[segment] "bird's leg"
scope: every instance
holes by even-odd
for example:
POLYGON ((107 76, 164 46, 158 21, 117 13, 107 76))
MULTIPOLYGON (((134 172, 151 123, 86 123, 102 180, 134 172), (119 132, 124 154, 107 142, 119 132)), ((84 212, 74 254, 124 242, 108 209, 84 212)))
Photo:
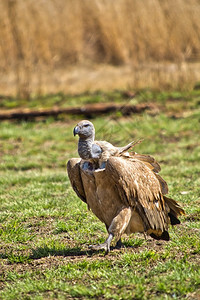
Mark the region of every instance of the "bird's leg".
POLYGON ((91 244, 90 249, 95 250, 105 250, 107 254, 108 253, 110 252, 110 245, 112 240, 114 236, 112 233, 109 233, 109 235, 105 242, 101 244, 97 245, 92 245, 91 244))
POLYGON ((143 232, 143 233, 145 240, 147 240, 147 236, 146 232, 143 232))
POLYGON ((130 207, 122 207, 120 211, 118 213, 113 219, 110 226, 109 225, 108 231, 109 233, 113 233, 113 234, 118 241, 119 242, 118 246, 120 243, 120 239, 122 235, 126 230, 128 225, 129 225, 130 219, 131 219, 132 211, 130 207))
POLYGON ((110 252, 110 245, 114 235, 119 241, 122 234, 123 234, 127 227, 130 221, 131 217, 131 208, 129 207, 123 207, 113 219, 110 225, 107 230, 108 230, 109 235, 107 239, 104 243, 98 245, 90 246, 90 249, 95 250, 105 250, 107 253, 110 252))

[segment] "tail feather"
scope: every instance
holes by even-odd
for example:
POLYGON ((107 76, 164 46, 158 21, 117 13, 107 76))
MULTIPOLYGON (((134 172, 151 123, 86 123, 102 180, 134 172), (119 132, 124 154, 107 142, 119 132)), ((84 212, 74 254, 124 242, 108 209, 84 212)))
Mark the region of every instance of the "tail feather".
POLYGON ((151 237, 157 240, 164 240, 169 241, 170 238, 169 235, 168 231, 163 231, 161 235, 159 235, 155 233, 154 232, 150 234, 151 237))
POLYGON ((180 224, 180 222, 178 218, 178 216, 185 214, 184 210, 182 209, 178 203, 174 200, 165 196, 163 196, 165 201, 168 206, 170 210, 168 214, 168 217, 169 215, 171 225, 175 225, 180 224))
POLYGON ((165 196, 163 196, 166 203, 169 206, 170 210, 170 214, 171 214, 176 217, 180 215, 184 215, 185 213, 185 212, 176 201, 172 199, 165 196))
POLYGON ((171 225, 175 225, 180 224, 180 220, 171 213, 169 213, 168 216, 169 216, 171 225))

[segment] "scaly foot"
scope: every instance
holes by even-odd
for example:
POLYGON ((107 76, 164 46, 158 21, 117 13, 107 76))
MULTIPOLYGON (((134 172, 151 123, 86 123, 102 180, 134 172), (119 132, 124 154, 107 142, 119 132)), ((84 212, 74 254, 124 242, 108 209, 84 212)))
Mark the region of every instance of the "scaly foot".
POLYGON ((110 245, 113 238, 113 234, 110 233, 107 239, 104 243, 97 245, 91 245, 88 247, 92 250, 97 250, 95 251, 101 250, 105 250, 107 254, 108 253, 110 252, 110 245))

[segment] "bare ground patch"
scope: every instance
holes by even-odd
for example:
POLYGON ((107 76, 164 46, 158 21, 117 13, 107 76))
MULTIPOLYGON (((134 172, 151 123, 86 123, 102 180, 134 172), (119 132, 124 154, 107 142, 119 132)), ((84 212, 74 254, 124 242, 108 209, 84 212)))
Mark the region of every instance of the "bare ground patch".
MULTIPOLYGON (((14 243, 1 243, 0 248, 0 262, 1 268, 0 275, 2 276, 11 271, 16 271, 17 273, 28 272, 38 270, 42 271, 43 270, 53 268, 70 263, 75 263, 87 259, 87 261, 106 260, 117 261, 115 260, 120 259, 123 254, 128 253, 141 253, 145 251, 154 251, 160 257, 165 257, 166 247, 170 242, 162 241, 157 241, 149 237, 145 240, 141 234, 136 234, 133 236, 123 238, 124 247, 117 249, 111 246, 111 252, 107 255, 103 252, 99 252, 90 250, 87 245, 81 245, 76 241, 70 240, 63 235, 60 242, 66 243, 66 248, 60 250, 46 245, 39 247, 35 246, 35 241, 26 243, 26 249, 20 249, 22 245, 14 243), (10 262, 10 253, 14 256, 12 257, 23 256, 25 262, 10 262), (131 246, 130 243, 134 241, 134 238, 143 240, 141 245, 135 245, 131 246)), ((200 265, 200 253, 196 252, 191 248, 183 252, 178 251, 179 247, 174 246, 170 250, 169 254, 166 256, 174 257, 178 260, 184 257, 187 252, 190 257, 190 261, 200 265)), ((44 226, 45 228, 38 230, 37 228, 39 223, 44 218, 36 219, 35 218, 31 220, 35 227, 35 232, 37 233, 38 237, 44 234, 48 234, 51 231, 50 226, 44 226)), ((190 234, 196 233, 196 230, 191 228, 189 229, 185 227, 186 223, 182 223, 176 231, 177 235, 185 233, 190 234)), ((50 224, 51 219, 47 219, 50 224)), ((172 239, 172 243, 176 240, 172 239)))

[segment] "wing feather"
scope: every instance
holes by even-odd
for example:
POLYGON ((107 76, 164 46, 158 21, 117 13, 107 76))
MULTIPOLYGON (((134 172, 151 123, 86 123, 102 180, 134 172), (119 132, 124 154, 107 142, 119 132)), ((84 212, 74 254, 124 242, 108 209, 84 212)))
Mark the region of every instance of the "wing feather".
POLYGON ((150 165, 152 166, 150 167, 154 172, 159 173, 161 170, 161 168, 159 164, 152 156, 148 155, 144 155, 136 153, 134 155, 134 159, 136 159, 143 162, 147 165, 149 166, 150 165))
POLYGON ((143 221, 145 230, 149 231, 149 229, 162 231, 167 230, 168 224, 168 215, 162 194, 160 184, 154 172, 141 161, 131 158, 132 159, 127 159, 119 157, 112 157, 107 161, 106 170, 107 175, 111 177, 118 190, 121 200, 124 205, 130 206, 138 212, 143 221))
POLYGON ((159 181, 161 189, 162 194, 164 195, 168 193, 168 186, 165 180, 158 174, 161 170, 159 163, 151 156, 149 155, 143 155, 135 153, 133 156, 133 158, 143 162, 148 168, 154 172, 156 176, 159 181))
POLYGON ((80 165, 81 159, 77 158, 73 158, 69 160, 67 164, 67 170, 70 181, 73 188, 79 198, 86 203, 87 203, 86 197, 83 184, 82 181, 80 170, 80 165))

